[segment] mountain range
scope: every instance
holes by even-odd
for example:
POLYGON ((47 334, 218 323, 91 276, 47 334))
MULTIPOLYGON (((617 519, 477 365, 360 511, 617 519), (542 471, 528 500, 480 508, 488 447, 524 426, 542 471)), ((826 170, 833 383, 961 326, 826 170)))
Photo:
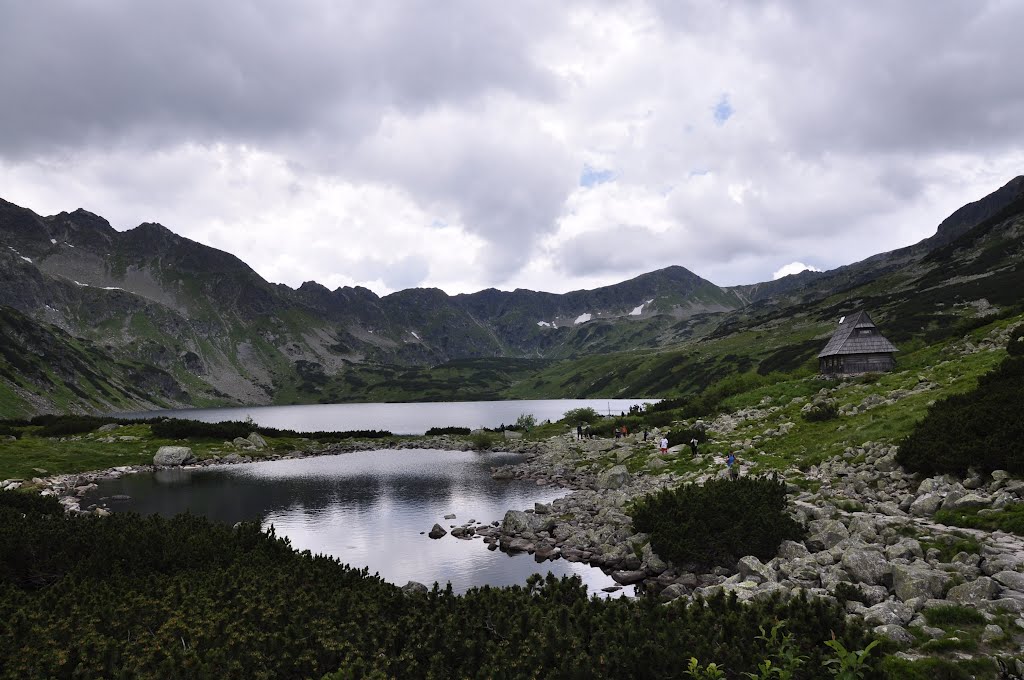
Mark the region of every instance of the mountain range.
POLYGON ((693 392, 732 372, 788 370, 809 366, 841 314, 865 307, 895 343, 925 342, 981 317, 1020 309, 1024 287, 1024 177, 1017 177, 995 192, 954 212, 922 242, 826 272, 809 271, 758 284, 722 288, 677 265, 606 287, 560 294, 492 289, 451 296, 438 289, 412 288, 381 297, 363 287, 328 288, 310 280, 296 289, 267 282, 236 256, 181 237, 160 224, 146 223, 120 233, 101 217, 81 209, 45 217, 0 199, 0 418, 47 412, 99 412, 185 406, 352 401, 592 396, 668 396, 693 392))

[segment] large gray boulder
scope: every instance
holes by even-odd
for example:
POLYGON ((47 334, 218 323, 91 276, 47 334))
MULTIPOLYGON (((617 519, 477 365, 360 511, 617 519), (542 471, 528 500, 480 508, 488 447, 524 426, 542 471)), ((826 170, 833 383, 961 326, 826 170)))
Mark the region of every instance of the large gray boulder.
POLYGON ((878 625, 872 630, 878 636, 887 638, 902 645, 911 645, 915 640, 914 636, 905 628, 899 625, 893 624, 878 625))
POLYGON ((510 510, 506 512, 501 525, 501 531, 505 534, 522 534, 533 530, 533 515, 524 511, 510 510))
POLYGON ((194 460, 192 448, 183 446, 160 446, 153 458, 153 464, 157 466, 178 466, 186 464, 194 460))
POLYGON ((976 493, 967 493, 952 502, 951 507, 955 510, 961 510, 971 508, 981 508, 989 506, 992 502, 992 498, 976 493))
POLYGON ((897 597, 904 602, 911 599, 919 597, 941 599, 949 585, 951 578, 950 574, 942 571, 936 570, 918 562, 907 565, 894 564, 892 569, 893 581, 893 589, 897 597))
POLYGON ((622 487, 629 479, 630 475, 626 467, 622 465, 617 465, 601 472, 598 476, 596 481, 598 488, 605 489, 617 489, 622 487))
POLYGON ((903 603, 889 600, 870 607, 864 613, 864 619, 866 623, 876 625, 904 625, 911 621, 914 615, 914 609, 903 603))
POLYGON ((1003 571, 994 574, 992 578, 1000 584, 1014 591, 1024 592, 1024 573, 1013 571, 1003 571))
POLYGON ((933 515, 943 503, 944 497, 940 492, 931 492, 920 496, 914 500, 909 509, 910 514, 921 517, 933 515))
POLYGON ((623 570, 619 571, 613 571, 610 575, 615 582, 624 585, 630 585, 642 581, 647 575, 645 571, 641 570, 632 570, 630 571, 623 570))
POLYGON ((986 576, 982 576, 973 581, 952 587, 947 594, 946 599, 950 601, 965 605, 976 604, 993 599, 998 592, 999 587, 994 580, 986 576))
POLYGON ((841 563, 853 582, 871 585, 887 585, 892 582, 892 564, 880 553, 873 550, 850 550, 843 553, 841 563))
POLYGON ((785 539, 779 546, 778 552, 778 556, 783 559, 796 559, 808 556, 809 552, 804 544, 785 539))
POLYGON ((266 448, 268 444, 264 438, 260 434, 256 432, 252 432, 247 437, 248 441, 257 449, 262 449, 266 448))
POLYGON ((740 559, 737 564, 737 571, 745 581, 751 576, 757 576, 761 582, 773 582, 777 580, 775 570, 761 562, 756 556, 749 555, 740 559))
POLYGON ((846 526, 838 520, 820 519, 809 522, 809 535, 805 543, 812 551, 828 550, 849 537, 849 532, 846 526))

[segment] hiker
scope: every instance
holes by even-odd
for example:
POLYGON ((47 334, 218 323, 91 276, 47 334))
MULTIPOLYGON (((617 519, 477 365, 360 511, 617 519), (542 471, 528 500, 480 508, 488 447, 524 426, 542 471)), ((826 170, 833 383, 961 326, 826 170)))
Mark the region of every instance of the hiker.
POLYGON ((736 462, 736 457, 734 453, 730 452, 727 458, 727 462, 728 474, 730 479, 735 480, 738 476, 738 470, 739 466, 736 462))
POLYGON ((644 428, 643 433, 643 440, 645 443, 648 439, 648 432, 647 428, 644 428))
POLYGON ((692 438, 689 443, 692 453, 695 458, 698 452, 698 441, 696 438, 692 438))
POLYGON ((668 450, 668 445, 669 443, 667 437, 663 437, 660 441, 660 453, 665 454, 668 450))
POLYGON ((581 424, 577 426, 576 431, 578 441, 583 439, 583 429, 582 424, 581 424))

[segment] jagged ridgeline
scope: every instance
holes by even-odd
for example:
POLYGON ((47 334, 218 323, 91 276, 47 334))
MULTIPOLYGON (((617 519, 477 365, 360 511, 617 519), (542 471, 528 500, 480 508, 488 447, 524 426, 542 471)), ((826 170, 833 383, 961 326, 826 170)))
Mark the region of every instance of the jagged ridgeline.
MULTIPOLYGON (((461 597, 437 588, 425 595, 408 595, 377 577, 324 556, 294 551, 286 540, 260 531, 257 524, 220 525, 186 514, 170 520, 122 513, 110 517, 66 516, 56 500, 12 492, 0 494, 0 678, 105 677, 272 678, 333 677, 455 678, 459 677, 630 678, 679 677, 691 657, 725 666, 731 679, 751 671, 778 651, 758 636, 781 621, 805 663, 792 678, 808 680, 821 677, 833 634, 847 649, 863 649, 871 639, 834 604, 800 598, 743 604, 723 596, 685 606, 648 600, 590 600, 579 579, 533 578, 526 587, 473 589, 461 597)), ((866 678, 882 677, 870 664, 866 678)))
POLYGON ((741 376, 814 372, 814 359, 839 317, 864 308, 901 350, 948 341, 988 315, 1020 313, 1024 275, 1024 178, 1016 178, 994 193, 955 212, 922 242, 827 272, 807 272, 760 284, 720 287, 677 265, 603 288, 559 294, 493 289, 452 297, 437 289, 413 289, 382 296, 360 287, 329 290, 311 281, 295 289, 267 282, 237 257, 188 240, 155 223, 118 233, 101 217, 82 210, 45 217, 0 200, 0 417, 25 417, 44 412, 107 412, 181 406, 530 398, 639 397, 696 397, 713 385, 741 376))

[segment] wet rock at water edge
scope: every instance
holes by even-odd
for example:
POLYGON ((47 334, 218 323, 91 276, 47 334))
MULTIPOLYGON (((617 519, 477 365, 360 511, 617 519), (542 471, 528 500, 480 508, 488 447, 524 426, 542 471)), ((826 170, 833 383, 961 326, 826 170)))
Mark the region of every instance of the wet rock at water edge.
POLYGON ((448 532, 438 524, 436 522, 430 531, 429 530, 428 536, 432 539, 439 539, 447 534, 448 532))
POLYGON ((186 464, 194 460, 194 456, 191 448, 183 446, 161 446, 154 455, 153 464, 159 466, 178 466, 186 464))

